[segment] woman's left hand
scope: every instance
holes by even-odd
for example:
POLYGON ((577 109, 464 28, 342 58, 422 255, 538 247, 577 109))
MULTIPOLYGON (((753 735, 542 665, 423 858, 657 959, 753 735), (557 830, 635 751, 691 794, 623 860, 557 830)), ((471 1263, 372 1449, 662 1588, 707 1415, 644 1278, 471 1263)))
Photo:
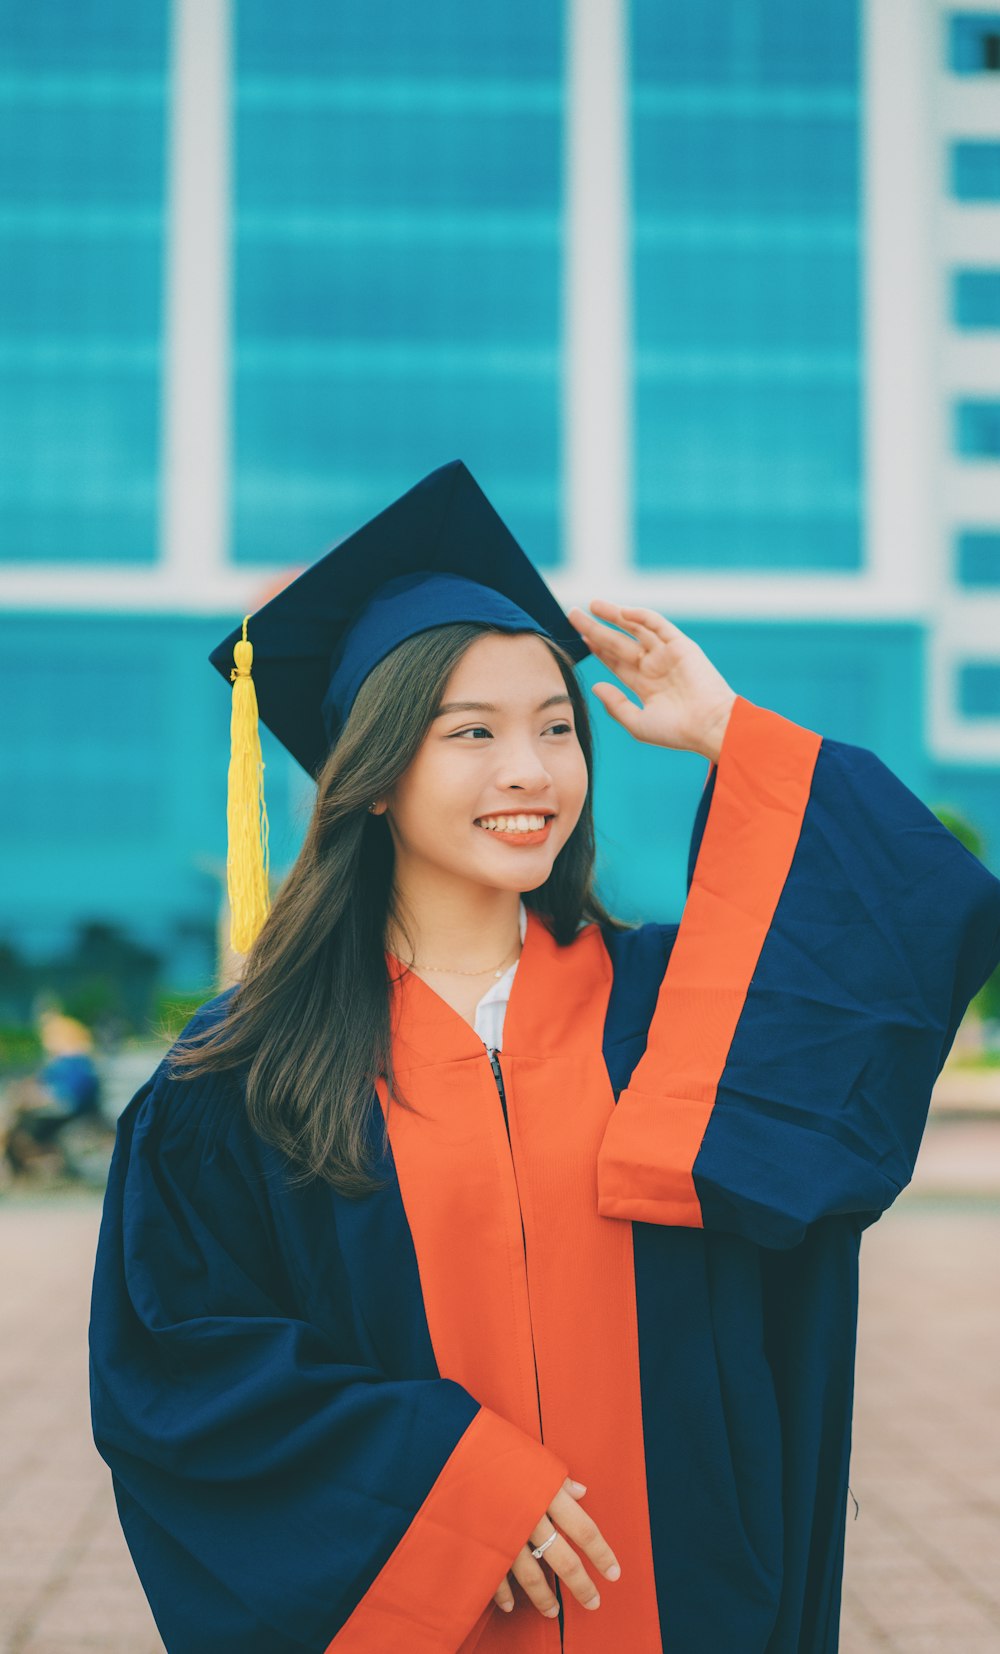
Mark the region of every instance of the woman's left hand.
POLYGON ((617 674, 642 703, 638 707, 618 686, 601 681, 592 688, 610 714, 641 742, 697 752, 717 763, 725 730, 736 695, 699 646, 678 627, 651 608, 626 607, 598 598, 590 603, 591 610, 623 630, 614 630, 575 606, 568 611, 569 619, 597 658, 617 674))

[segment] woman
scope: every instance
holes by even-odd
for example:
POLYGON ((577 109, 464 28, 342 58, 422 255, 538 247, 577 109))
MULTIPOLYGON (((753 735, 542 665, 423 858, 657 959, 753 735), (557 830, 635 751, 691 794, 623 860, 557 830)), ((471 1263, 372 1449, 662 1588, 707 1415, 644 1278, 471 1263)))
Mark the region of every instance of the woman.
POLYGON ((249 949, 240 983, 206 1004, 121 1118, 98 1247, 91 1321, 93 1434, 109 1465, 130 1550, 168 1650, 557 1654, 815 1654, 836 1649, 848 1473, 859 1238, 910 1177, 934 1081, 968 1003, 1000 959, 1000 884, 871 752, 817 735, 736 694, 684 632, 656 613, 601 601, 565 616, 460 463, 441 468, 283 591, 211 657, 228 678, 236 644, 233 772, 255 805, 257 774, 238 735, 255 682, 261 716, 319 781, 304 847, 270 911, 253 911, 253 870, 233 866, 234 926, 249 949), (634 693, 598 683, 597 699, 639 741, 703 754, 710 769, 695 821, 681 924, 621 925, 594 895, 591 736, 573 662, 590 650, 634 693))

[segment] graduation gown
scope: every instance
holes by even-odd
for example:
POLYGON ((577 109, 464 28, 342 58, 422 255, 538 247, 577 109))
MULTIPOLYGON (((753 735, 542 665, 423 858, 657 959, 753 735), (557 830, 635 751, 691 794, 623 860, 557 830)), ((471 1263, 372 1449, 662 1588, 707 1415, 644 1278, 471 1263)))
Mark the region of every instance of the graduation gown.
MULTIPOLYGON (((501 1654, 828 1654, 836 1648, 847 1498, 860 1236, 910 1179, 934 1083, 968 1003, 1000 960, 1000 883, 872 752, 815 733, 739 697, 695 815, 682 920, 608 933, 592 922, 562 947, 532 910, 496 1058, 447 1002, 411 972, 394 984, 394 1055, 412 1114, 373 1094, 370 1124, 389 1123, 385 1189, 351 1201, 321 1183, 291 1191, 276 1151, 250 1133, 233 1074, 172 1082, 161 1065, 121 1114, 96 1255, 90 1327, 92 1418, 134 1562, 169 1654, 501 1654), (621 1561, 620 1581, 597 1580, 602 1606, 587 1612, 564 1590, 559 1619, 543 1619, 515 1583, 516 1610, 504 1615, 492 1593, 567 1474, 588 1485, 582 1501, 621 1561)), ((194 1027, 220 1016, 229 993, 201 1007, 194 1027)))

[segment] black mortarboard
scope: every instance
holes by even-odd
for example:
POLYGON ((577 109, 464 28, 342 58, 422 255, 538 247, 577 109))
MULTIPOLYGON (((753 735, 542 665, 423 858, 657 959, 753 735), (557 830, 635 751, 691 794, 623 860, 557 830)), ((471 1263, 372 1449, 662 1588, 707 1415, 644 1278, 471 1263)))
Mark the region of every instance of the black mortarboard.
POLYGON ((226 637, 208 657, 227 681, 233 680, 233 750, 230 768, 229 827, 230 896, 234 915, 234 947, 238 928, 246 946, 263 920, 267 905, 267 843, 256 717, 262 721, 312 776, 316 776, 348 715, 359 688, 371 669, 405 638, 438 625, 461 620, 479 621, 508 630, 538 629, 563 645, 576 662, 590 653, 545 582, 464 465, 458 459, 433 471, 370 521, 332 548, 226 637), (244 923, 237 920, 237 906, 255 915, 244 923), (251 870, 253 842, 259 850, 251 870))

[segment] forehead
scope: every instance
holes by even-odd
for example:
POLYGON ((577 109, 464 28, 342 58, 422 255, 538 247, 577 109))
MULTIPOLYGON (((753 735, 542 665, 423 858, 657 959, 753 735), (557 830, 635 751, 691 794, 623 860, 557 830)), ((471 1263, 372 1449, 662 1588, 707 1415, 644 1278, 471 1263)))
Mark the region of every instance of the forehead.
POLYGON ((528 679, 533 691, 540 683, 550 684, 553 691, 565 689, 561 670, 543 639, 529 633, 489 633, 476 639, 456 665, 448 680, 444 698, 448 699, 466 695, 487 685, 498 692, 502 686, 505 699, 520 699, 518 692, 528 679))
POLYGON ((529 634, 501 634, 487 634, 478 639, 452 673, 439 700, 436 718, 463 713, 502 716, 533 715, 556 708, 565 715, 571 711, 574 703, 559 665, 543 639, 529 634))

